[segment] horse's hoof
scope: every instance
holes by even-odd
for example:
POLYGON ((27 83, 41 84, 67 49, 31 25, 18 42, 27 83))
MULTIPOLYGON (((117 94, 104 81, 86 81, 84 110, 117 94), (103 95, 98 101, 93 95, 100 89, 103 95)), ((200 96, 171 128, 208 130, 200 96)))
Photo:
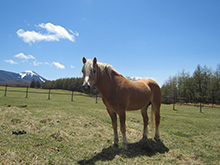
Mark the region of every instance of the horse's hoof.
POLYGON ((147 137, 143 137, 140 141, 140 142, 144 142, 147 141, 147 137))
POLYGON ((154 139, 156 141, 160 141, 160 138, 155 136, 154 139))
POLYGON ((120 146, 116 143, 114 143, 113 146, 114 147, 118 148, 120 146))
POLYGON ((122 148, 124 150, 128 150, 128 149, 127 145, 123 145, 122 148))

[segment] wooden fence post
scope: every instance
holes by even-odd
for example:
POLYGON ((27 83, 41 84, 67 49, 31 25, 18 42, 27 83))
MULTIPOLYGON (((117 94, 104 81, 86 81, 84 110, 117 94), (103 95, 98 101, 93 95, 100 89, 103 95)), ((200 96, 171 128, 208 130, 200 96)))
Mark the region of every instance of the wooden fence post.
POLYGON ((28 98, 28 85, 27 87, 26 94, 26 98, 28 98))
POLYGON ((74 91, 72 91, 71 101, 73 101, 73 95, 74 91))
POLYGON ((5 92, 4 97, 6 97, 7 93, 7 83, 5 87, 5 92))
POLYGON ((49 87, 48 99, 49 101, 50 99, 50 91, 51 89, 49 87))
POLYGON ((202 104, 200 100, 200 113, 202 113, 202 104))
POLYGON ((177 110, 175 109, 175 105, 176 101, 174 96, 173 99, 173 110, 177 110))

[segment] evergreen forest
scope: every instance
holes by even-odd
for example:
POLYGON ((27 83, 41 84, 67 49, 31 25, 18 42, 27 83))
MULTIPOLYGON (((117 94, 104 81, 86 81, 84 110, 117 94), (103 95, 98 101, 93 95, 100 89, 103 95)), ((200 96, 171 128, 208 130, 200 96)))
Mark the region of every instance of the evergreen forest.
POLYGON ((190 73, 183 71, 174 76, 169 78, 163 85, 161 88, 162 92, 162 103, 170 104, 171 103, 194 103, 215 104, 220 104, 220 65, 218 65, 216 70, 214 71, 206 66, 203 67, 199 64, 191 76, 190 73))

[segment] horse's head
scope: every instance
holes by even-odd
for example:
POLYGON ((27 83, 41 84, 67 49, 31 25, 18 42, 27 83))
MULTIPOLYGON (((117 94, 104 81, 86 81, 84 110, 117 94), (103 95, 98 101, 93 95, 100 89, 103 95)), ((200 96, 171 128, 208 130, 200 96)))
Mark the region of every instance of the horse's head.
POLYGON ((84 65, 82 69, 83 77, 83 81, 82 88, 85 90, 89 90, 91 85, 93 86, 95 84, 97 77, 97 70, 98 66, 97 65, 97 60, 95 56, 93 60, 88 59, 87 61, 85 57, 83 57, 82 61, 84 65))

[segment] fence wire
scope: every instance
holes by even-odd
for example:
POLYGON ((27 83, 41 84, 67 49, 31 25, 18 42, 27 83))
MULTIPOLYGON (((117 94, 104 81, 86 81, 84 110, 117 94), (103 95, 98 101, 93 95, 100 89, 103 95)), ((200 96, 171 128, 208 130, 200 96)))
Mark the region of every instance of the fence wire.
MULTIPOLYGON (((101 97, 97 95, 93 96, 95 95, 90 95, 82 93, 78 94, 80 93, 73 93, 76 91, 68 91, 72 93, 66 93, 60 92, 62 93, 54 92, 52 91, 57 89, 48 89, 48 92, 42 92, 32 91, 30 90, 34 88, 30 88, 29 86, 25 87, 16 87, 5 85, 0 85, 0 87, 4 87, 2 88, 0 88, 0 91, 3 91, 4 93, 4 95, 2 96, 7 97, 8 92, 15 92, 27 94, 25 96, 25 98, 28 98, 30 93, 39 94, 43 94, 48 95, 48 100, 52 99, 51 98, 51 95, 64 95, 71 96, 71 101, 73 101, 74 96, 80 96, 91 97, 95 97, 96 99, 96 104, 98 100, 98 97, 101 97), (25 90, 9 89, 12 88, 16 88, 23 89, 25 90)), ((46 90, 45 88, 44 90, 46 90)))

